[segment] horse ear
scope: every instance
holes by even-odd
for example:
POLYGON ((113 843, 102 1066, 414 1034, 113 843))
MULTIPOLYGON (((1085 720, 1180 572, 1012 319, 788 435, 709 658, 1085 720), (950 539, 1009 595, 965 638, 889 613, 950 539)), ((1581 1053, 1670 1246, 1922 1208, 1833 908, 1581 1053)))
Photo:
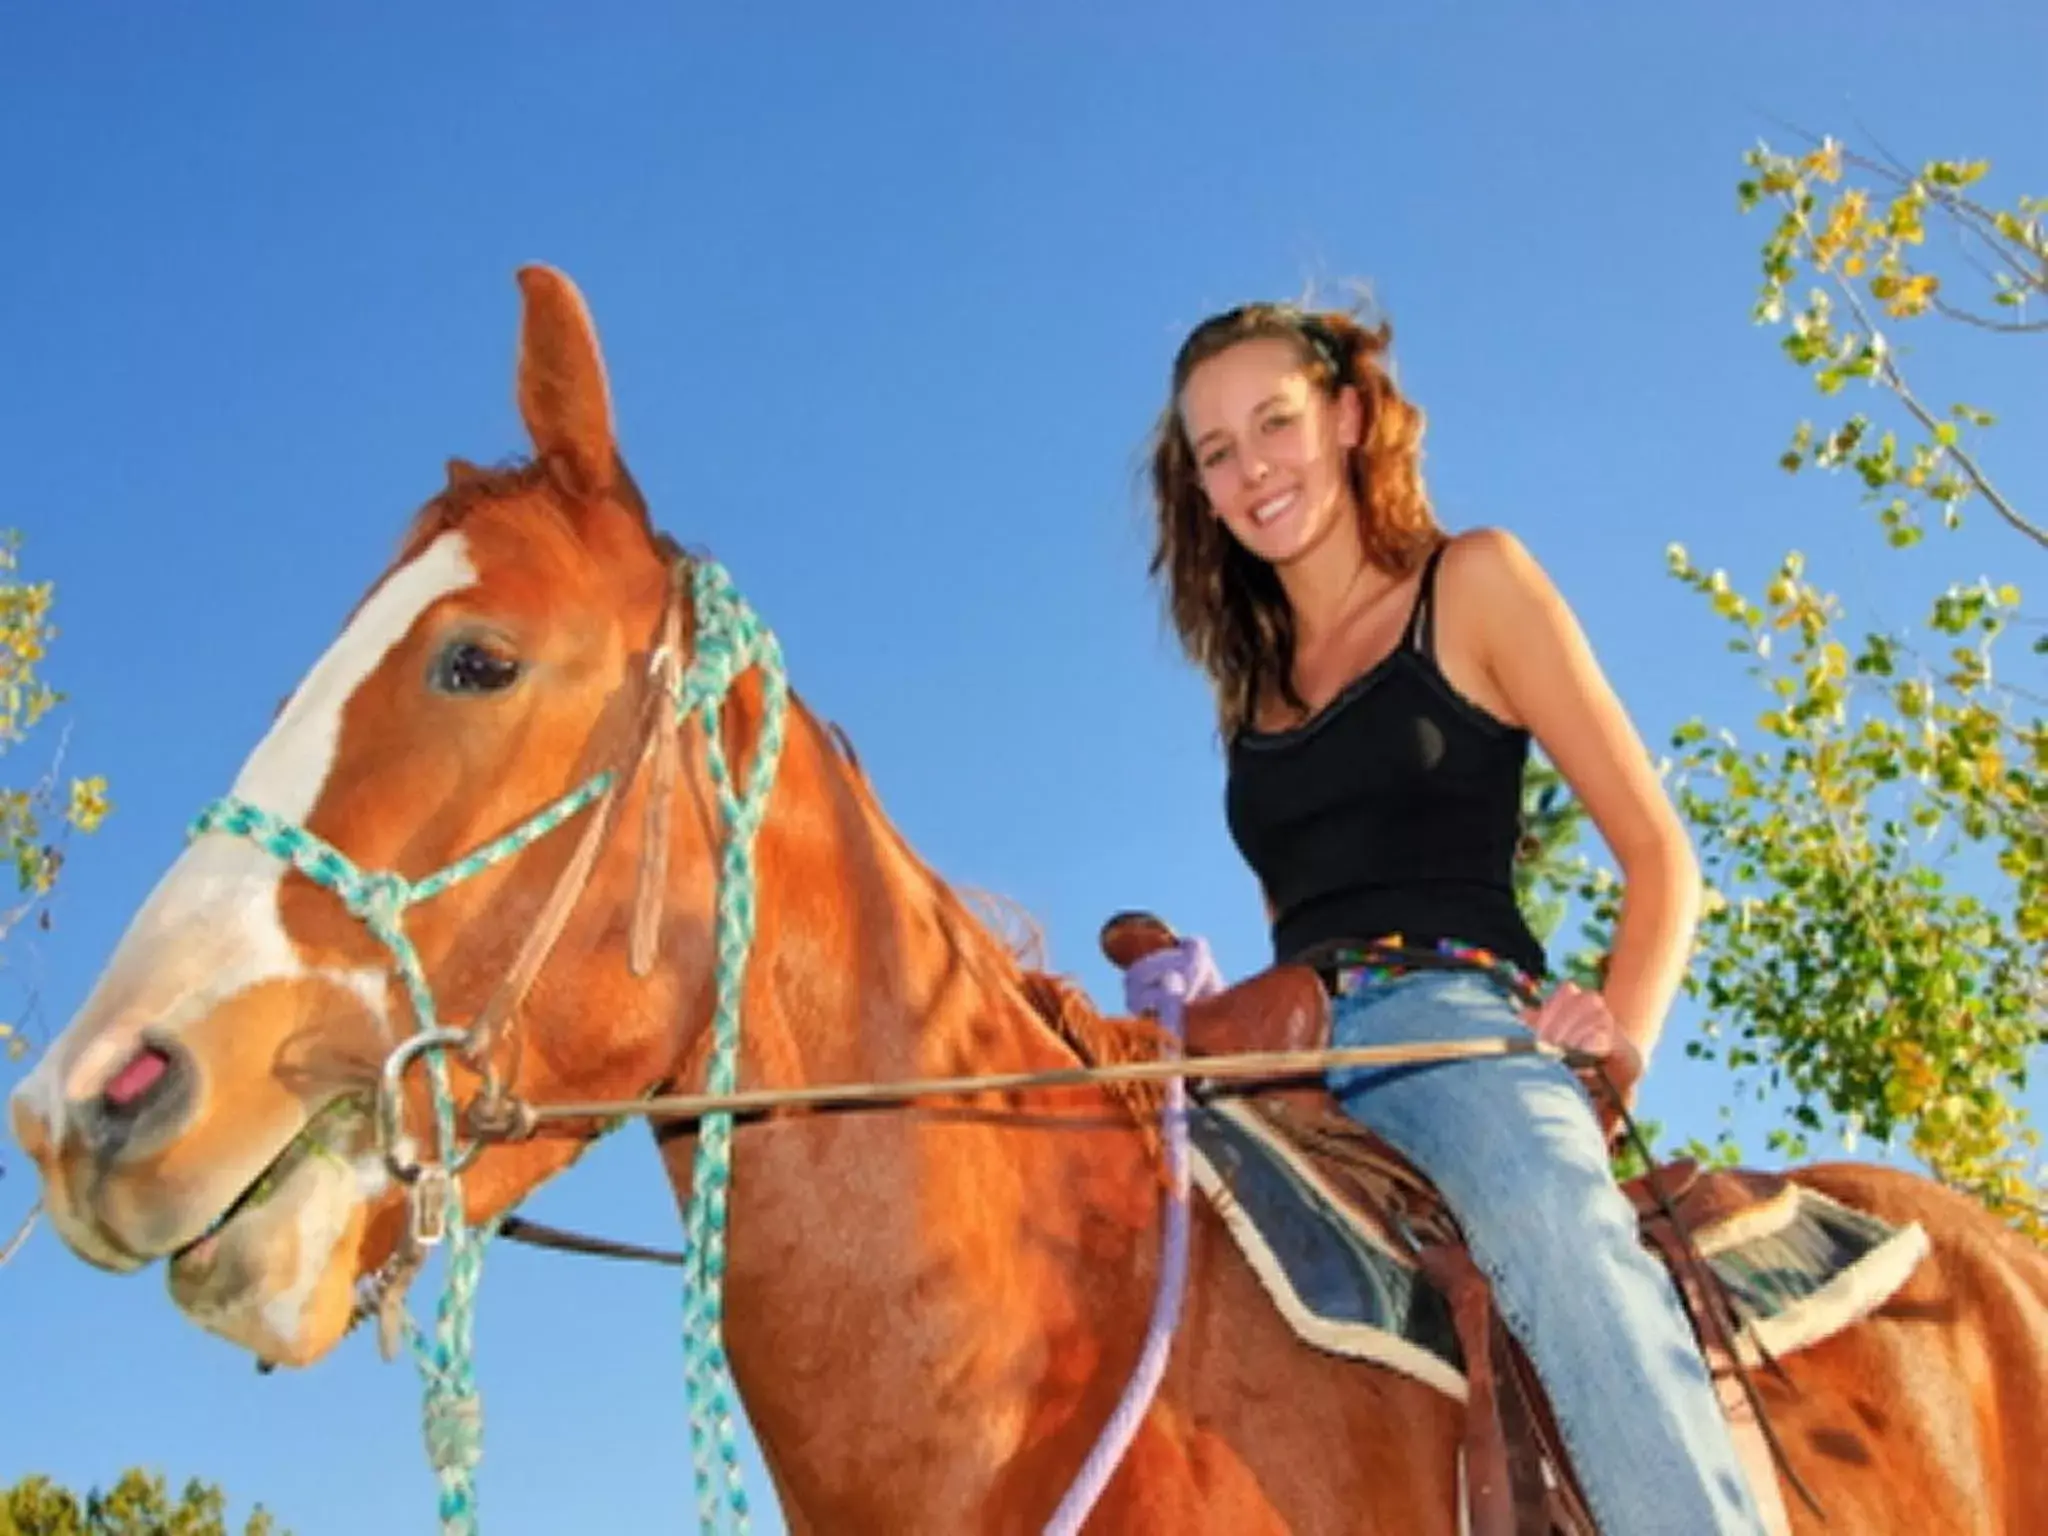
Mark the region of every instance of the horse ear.
POLYGON ((537 457, 571 495, 584 499, 597 498, 612 487, 616 457, 608 389, 594 326, 579 291, 565 275, 549 267, 530 264, 517 273, 524 303, 517 376, 517 402, 537 457))

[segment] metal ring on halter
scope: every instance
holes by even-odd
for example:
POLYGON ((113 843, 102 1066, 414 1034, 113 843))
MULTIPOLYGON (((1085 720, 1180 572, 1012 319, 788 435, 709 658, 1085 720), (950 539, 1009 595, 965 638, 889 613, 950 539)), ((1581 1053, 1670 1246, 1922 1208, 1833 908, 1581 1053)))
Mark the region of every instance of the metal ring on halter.
POLYGON ((377 1123, 380 1147, 386 1167, 397 1180, 406 1185, 414 1184, 431 1167, 447 1174, 459 1173, 468 1167, 482 1148, 473 1142, 458 1153, 452 1165, 401 1157, 400 1148, 405 1139, 403 1089, 404 1074, 413 1061, 432 1050, 460 1050, 468 1038, 465 1031, 437 1027, 409 1037, 392 1050, 382 1067, 377 1097, 377 1123))
POLYGON ((471 1102, 463 1117, 465 1128, 472 1138, 472 1145, 477 1151, 485 1141, 517 1141, 531 1138, 539 1125, 536 1108, 504 1088, 493 1073, 486 1073, 483 1089, 471 1102))

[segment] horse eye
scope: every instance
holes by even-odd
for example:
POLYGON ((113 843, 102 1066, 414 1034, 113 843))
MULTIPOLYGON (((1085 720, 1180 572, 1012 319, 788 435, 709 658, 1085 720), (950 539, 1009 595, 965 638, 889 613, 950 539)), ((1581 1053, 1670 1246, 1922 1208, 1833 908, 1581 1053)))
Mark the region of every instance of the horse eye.
POLYGON ((474 694, 500 691, 510 686, 519 677, 520 665, 516 659, 504 656, 474 641, 459 641, 442 650, 435 663, 432 678, 433 686, 443 692, 454 694, 474 694))

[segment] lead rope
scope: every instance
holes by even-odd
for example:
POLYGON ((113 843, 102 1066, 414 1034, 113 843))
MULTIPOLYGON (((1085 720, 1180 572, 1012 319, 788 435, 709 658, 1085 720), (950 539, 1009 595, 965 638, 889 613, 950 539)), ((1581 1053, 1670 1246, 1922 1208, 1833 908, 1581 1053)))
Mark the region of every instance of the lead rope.
MULTIPOLYGON (((1159 1389, 1177 1331, 1186 1285, 1189 1243, 1189 1160, 1186 1089, 1184 1076, 1169 1077, 1160 1116, 1167 1167, 1164 1228, 1158 1287, 1140 1356, 1117 1406, 1046 1529, 1048 1536, 1076 1536, 1123 1460, 1159 1389)), ((1153 1013, 1178 1045, 1185 1040, 1185 1004, 1221 990, 1221 977, 1206 944, 1197 937, 1137 960, 1125 973, 1126 1004, 1133 1013, 1153 1013)))
MULTIPOLYGON (((755 846, 783 749, 788 688, 779 642, 738 594, 723 568, 706 561, 695 568, 696 643, 690 667, 674 688, 679 728, 694 712, 702 718, 710 776, 727 833, 720 866, 714 931, 716 995, 707 1091, 730 1093, 737 1084, 741 996, 756 925, 755 846), (745 785, 737 787, 726 759, 720 709, 741 673, 752 667, 760 672, 764 713, 745 785)), ((684 1271, 683 1340, 693 1462, 700 1528, 715 1531, 723 1508, 741 1534, 749 1529, 748 1503, 741 1476, 733 1408, 737 1391, 724 1346, 722 1322, 734 1117, 728 1112, 707 1116, 699 1128, 685 1228, 688 1256, 684 1271)))

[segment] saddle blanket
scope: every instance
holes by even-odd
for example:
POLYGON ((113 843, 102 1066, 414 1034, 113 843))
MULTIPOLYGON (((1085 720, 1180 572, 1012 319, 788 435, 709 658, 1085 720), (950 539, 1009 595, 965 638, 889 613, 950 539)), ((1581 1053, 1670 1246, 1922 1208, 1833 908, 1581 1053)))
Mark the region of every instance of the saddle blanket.
MULTIPOLYGON (((1191 1175, 1221 1216, 1278 1309, 1303 1341, 1332 1353, 1389 1367, 1463 1402, 1463 1362, 1447 1303, 1377 1223, 1336 1190, 1270 1120, 1243 1100, 1220 1098, 1190 1107, 1191 1175)), ((1897 1226, 1790 1183, 1779 1197, 1740 1211, 1693 1234, 1697 1248, 1724 1288, 1743 1326, 1741 1350, 1753 1365, 1765 1355, 1782 1358, 1833 1335, 1876 1309, 1902 1286, 1928 1251, 1925 1233, 1917 1224, 1897 1226)))

